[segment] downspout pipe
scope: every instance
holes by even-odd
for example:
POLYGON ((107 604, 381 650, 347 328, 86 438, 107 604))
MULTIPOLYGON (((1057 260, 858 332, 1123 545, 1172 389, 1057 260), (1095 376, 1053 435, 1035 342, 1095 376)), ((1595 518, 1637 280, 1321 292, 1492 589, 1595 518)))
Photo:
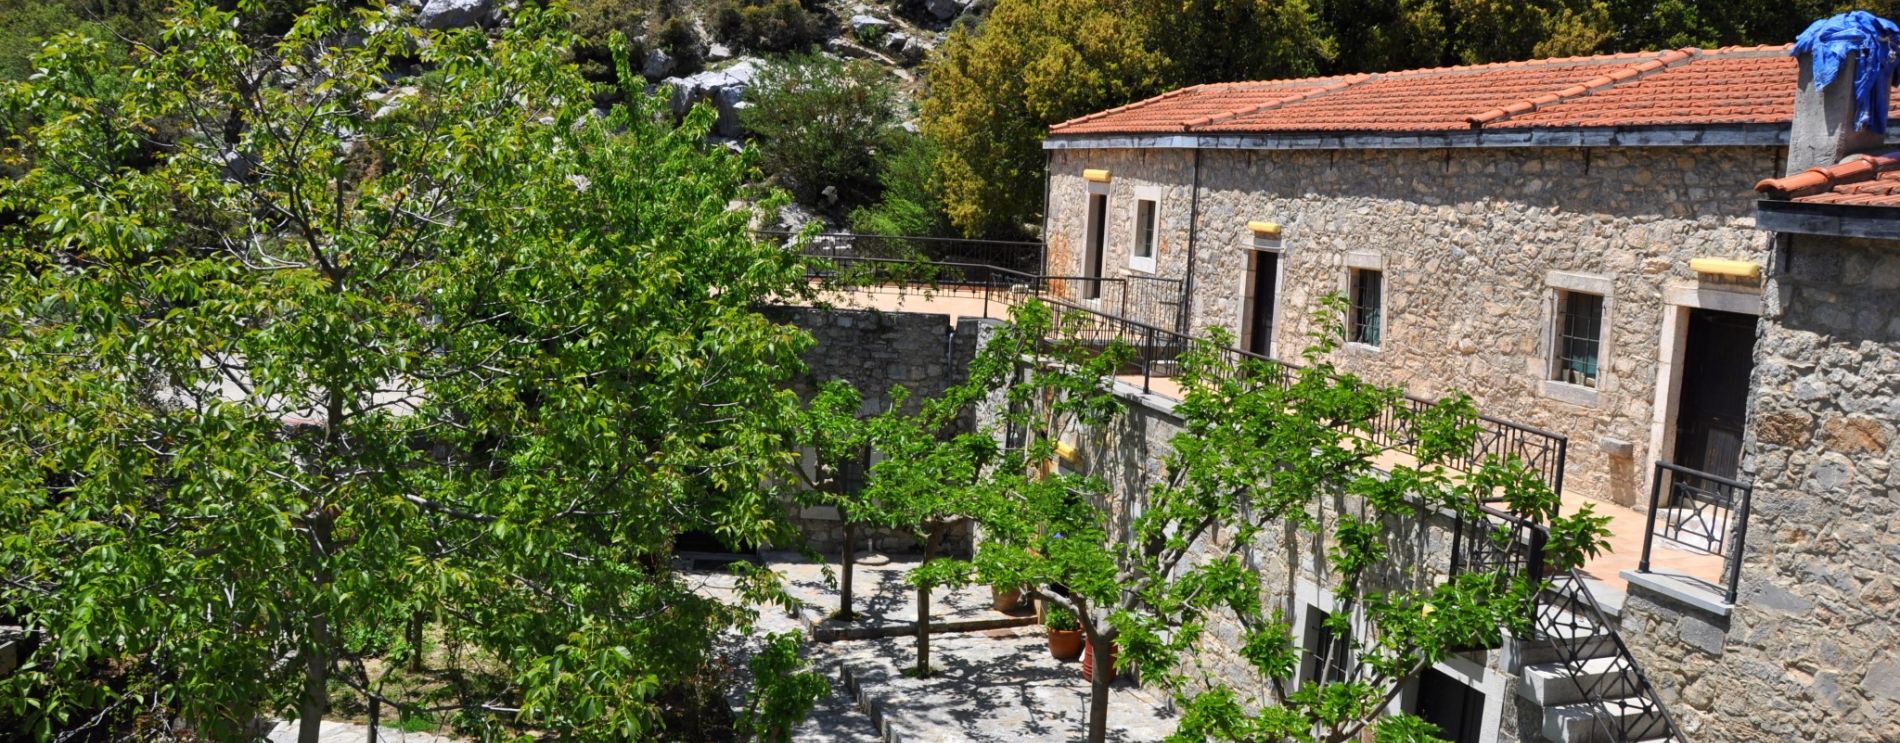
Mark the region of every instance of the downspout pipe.
POLYGON ((1037 237, 1042 246, 1039 267, 1039 275, 1048 276, 1048 250, 1047 237, 1049 233, 1050 203, 1050 197, 1052 190, 1051 181, 1053 150, 1044 150, 1044 206, 1041 217, 1041 233, 1037 237))
POLYGON ((1183 294, 1180 305, 1180 314, 1177 320, 1176 332, 1185 335, 1190 323, 1192 298, 1196 295, 1194 291, 1196 267, 1195 258, 1198 233, 1198 205, 1201 188, 1201 170, 1203 150, 1197 147, 1193 151, 1193 183, 1190 195, 1190 219, 1187 249, 1187 265, 1183 285, 1183 294))

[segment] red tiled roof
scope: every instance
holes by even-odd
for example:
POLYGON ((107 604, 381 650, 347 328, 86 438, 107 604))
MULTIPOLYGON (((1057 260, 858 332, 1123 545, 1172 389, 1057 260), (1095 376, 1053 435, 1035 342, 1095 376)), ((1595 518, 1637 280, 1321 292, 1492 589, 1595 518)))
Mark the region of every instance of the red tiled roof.
POLYGON ((1571 127, 1733 124, 1786 124, 1791 120, 1798 67, 1785 45, 1707 50, 1694 49, 1540 60, 1335 77, 1197 86, 1054 125, 1051 135, 1112 134, 1457 131, 1479 128, 1571 127))
POLYGON ((1858 156, 1838 165, 1827 167, 1819 167, 1785 177, 1765 179, 1756 184, 1756 190, 1772 198, 1807 203, 1870 206, 1900 206, 1900 151, 1882 154, 1858 156))

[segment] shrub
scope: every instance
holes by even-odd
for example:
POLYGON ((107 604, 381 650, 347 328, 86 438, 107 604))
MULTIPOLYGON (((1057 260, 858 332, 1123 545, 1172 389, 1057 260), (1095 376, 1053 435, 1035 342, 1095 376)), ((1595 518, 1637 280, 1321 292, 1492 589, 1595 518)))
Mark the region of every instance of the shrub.
POLYGON ((817 42, 822 34, 820 25, 810 12, 795 0, 721 0, 715 15, 716 35, 723 41, 748 50, 783 52, 804 49, 817 42))
POLYGON ((754 136, 765 170, 782 175, 793 194, 805 203, 815 203, 824 188, 834 185, 843 204, 865 204, 876 194, 880 152, 886 151, 898 127, 897 95, 878 67, 860 60, 845 62, 817 55, 797 55, 766 65, 748 94, 752 105, 741 114, 744 125, 754 136))
POLYGON ((934 142, 918 134, 899 129, 894 132, 888 152, 880 164, 878 179, 882 189, 880 200, 875 204, 855 209, 848 215, 853 230, 861 234, 928 236, 950 235, 949 223, 941 200, 936 191, 934 164, 938 149, 934 142))
POLYGON ((1062 607, 1050 605, 1046 609, 1044 624, 1048 629, 1062 631, 1075 631, 1080 629, 1075 617, 1069 610, 1062 607))

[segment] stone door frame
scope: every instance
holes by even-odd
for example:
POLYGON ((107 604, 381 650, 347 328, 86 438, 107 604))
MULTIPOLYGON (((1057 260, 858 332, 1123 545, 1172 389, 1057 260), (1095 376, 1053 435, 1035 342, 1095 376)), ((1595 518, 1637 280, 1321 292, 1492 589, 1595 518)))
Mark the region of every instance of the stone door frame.
POLYGON ((1254 281, 1259 262, 1259 254, 1271 253, 1276 255, 1274 285, 1274 305, 1271 309, 1272 335, 1269 339, 1269 358, 1280 359, 1281 344, 1277 340, 1284 326, 1283 314, 1286 268, 1288 254, 1279 241, 1251 237, 1241 252, 1245 257, 1245 269, 1239 272, 1237 296, 1242 299, 1238 303, 1236 320, 1234 324, 1236 345, 1245 349, 1251 336, 1254 312, 1254 281))
POLYGON ((1761 288, 1738 285, 1707 285, 1700 283, 1666 285, 1663 294, 1662 317, 1654 402, 1650 430, 1648 455, 1637 477, 1636 507, 1645 509, 1656 461, 1667 461, 1676 444, 1677 421, 1690 311, 1696 309, 1730 312, 1760 317, 1762 313, 1761 288))

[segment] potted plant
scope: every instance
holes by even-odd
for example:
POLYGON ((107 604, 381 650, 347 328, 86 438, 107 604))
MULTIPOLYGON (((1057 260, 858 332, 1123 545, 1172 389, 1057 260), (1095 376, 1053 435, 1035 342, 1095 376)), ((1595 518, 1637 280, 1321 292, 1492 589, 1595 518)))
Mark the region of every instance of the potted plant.
POLYGON ((1045 622, 1048 632, 1048 645, 1053 658, 1062 661, 1074 660, 1083 651, 1084 639, 1076 619, 1069 611, 1061 607, 1051 606, 1046 608, 1045 622))
MULTIPOLYGON (((1084 650, 1082 666, 1082 674, 1085 680, 1092 681, 1095 668, 1097 661, 1094 643, 1084 637, 1084 650)), ((1113 641, 1109 641, 1106 646, 1101 656, 1101 666, 1107 675, 1108 681, 1112 683, 1116 676, 1116 671, 1114 665, 1116 654, 1116 647, 1113 641)))
POLYGON ((1010 587, 1006 588, 993 586, 992 588, 994 609, 999 612, 1010 613, 1015 611, 1021 606, 1022 594, 1019 587, 1010 587))

